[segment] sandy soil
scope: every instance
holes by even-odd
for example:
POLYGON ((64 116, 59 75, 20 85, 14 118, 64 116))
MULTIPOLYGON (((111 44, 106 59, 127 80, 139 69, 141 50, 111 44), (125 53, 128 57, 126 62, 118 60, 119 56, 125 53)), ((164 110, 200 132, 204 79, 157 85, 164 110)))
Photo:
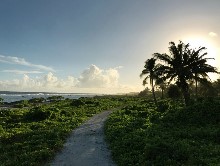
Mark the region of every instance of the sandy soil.
POLYGON ((56 156, 54 160, 51 164, 53 166, 116 166, 114 162, 111 159, 111 155, 104 140, 104 128, 103 130, 104 123, 111 111, 106 111, 94 116, 88 121, 76 129, 75 129, 71 135, 67 140, 62 151, 56 156))

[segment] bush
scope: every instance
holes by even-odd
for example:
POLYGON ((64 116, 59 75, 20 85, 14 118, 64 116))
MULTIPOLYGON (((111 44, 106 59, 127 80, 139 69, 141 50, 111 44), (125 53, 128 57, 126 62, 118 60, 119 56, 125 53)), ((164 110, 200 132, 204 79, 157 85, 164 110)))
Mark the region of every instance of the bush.
POLYGON ((159 101, 158 102, 157 111, 162 112, 162 113, 168 110, 169 106, 170 105, 168 100, 161 100, 159 101))
POLYGON ((22 101, 17 101, 15 105, 13 106, 16 108, 20 108, 29 107, 30 105, 28 101, 29 100, 20 100, 22 101))
POLYGON ((175 99, 179 99, 181 97, 181 93, 178 87, 179 86, 174 85, 170 85, 167 90, 167 94, 169 98, 175 99))
POLYGON ((79 107, 85 104, 85 102, 80 99, 73 99, 72 104, 72 106, 79 107))
POLYGON ((39 98, 34 98, 29 100, 30 103, 43 103, 45 100, 45 98, 41 97, 39 98))
POLYGON ((42 107, 35 107, 31 109, 30 110, 30 111, 26 113, 25 117, 27 117, 24 119, 31 121, 41 121, 46 119, 49 118, 51 113, 49 113, 51 112, 42 107))
POLYGON ((50 102, 55 102, 63 100, 65 98, 62 96, 51 96, 46 99, 50 102))
POLYGON ((3 98, 0 98, 0 106, 3 102, 3 98))

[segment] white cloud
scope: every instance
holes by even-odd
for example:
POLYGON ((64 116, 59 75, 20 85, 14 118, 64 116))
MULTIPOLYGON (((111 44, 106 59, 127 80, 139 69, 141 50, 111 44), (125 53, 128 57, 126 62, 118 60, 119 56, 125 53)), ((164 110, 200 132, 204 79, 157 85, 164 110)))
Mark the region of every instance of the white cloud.
POLYGON ((34 68, 46 71, 52 71, 54 72, 55 70, 53 68, 42 65, 35 64, 28 62, 23 58, 14 57, 10 56, 6 56, 0 55, 0 62, 11 64, 15 64, 25 66, 34 68))
POLYGON ((65 92, 88 93, 121 93, 135 91, 136 88, 131 86, 119 84, 119 80, 120 74, 119 76, 118 68, 101 69, 95 65, 91 65, 90 67, 84 70, 78 78, 72 77, 74 76, 69 76, 63 79, 59 78, 51 72, 48 73, 41 76, 31 77, 28 76, 27 73, 22 76, 24 77, 20 79, 10 80, 12 81, 6 80, 0 81, 0 90, 27 91, 37 91, 60 92, 65 92))
POLYGON ((26 74, 23 75, 23 78, 9 81, 9 80, 0 81, 0 89, 5 90, 25 91, 47 91, 58 92, 70 90, 77 84, 77 79, 71 76, 68 76, 67 79, 63 80, 64 79, 58 79, 53 73, 49 72, 49 73, 45 75, 40 77, 36 77, 32 78, 30 77, 26 74))
POLYGON ((45 82, 49 84, 53 84, 57 82, 58 80, 58 78, 53 75, 54 74, 50 72, 45 76, 44 77, 45 82))
POLYGON ((103 70, 94 65, 91 65, 89 68, 83 71, 78 80, 79 80, 78 86, 80 87, 93 88, 108 88, 117 86, 119 77, 119 74, 117 69, 111 69, 103 70))
POLYGON ((2 72, 10 73, 21 74, 39 74, 44 72, 36 71, 30 71, 16 70, 3 70, 2 72))
POLYGON ((217 33, 213 32, 209 32, 209 36, 212 37, 217 37, 219 35, 217 33))

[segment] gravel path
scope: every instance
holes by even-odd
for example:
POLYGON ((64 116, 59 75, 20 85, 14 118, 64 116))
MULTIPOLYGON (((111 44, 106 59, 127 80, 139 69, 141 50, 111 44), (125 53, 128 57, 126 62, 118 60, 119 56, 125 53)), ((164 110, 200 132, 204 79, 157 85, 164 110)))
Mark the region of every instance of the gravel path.
POLYGON ((75 129, 71 135, 67 140, 62 151, 56 156, 54 160, 51 164, 53 166, 116 166, 112 160, 111 159, 111 155, 104 140, 104 123, 108 116, 112 111, 106 111, 94 116, 89 120, 85 123, 76 129, 75 129))

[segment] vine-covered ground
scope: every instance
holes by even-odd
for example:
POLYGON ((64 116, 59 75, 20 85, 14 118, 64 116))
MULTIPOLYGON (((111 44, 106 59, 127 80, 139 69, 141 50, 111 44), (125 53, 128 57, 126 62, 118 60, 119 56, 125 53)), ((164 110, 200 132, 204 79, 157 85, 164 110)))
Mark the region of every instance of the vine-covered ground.
POLYGON ((63 146, 64 142, 71 132, 74 129, 85 121, 90 117, 105 110, 119 106, 124 102, 120 98, 114 97, 97 97, 93 98, 83 98, 76 100, 58 100, 47 103, 36 104, 29 101, 22 101, 15 106, 24 107, 25 108, 19 108, 1 109, 0 112, 0 166, 20 166, 42 165, 49 162, 63 146))
POLYGON ((188 107, 185 107, 181 104, 177 102, 166 100, 158 102, 159 108, 155 107, 154 103, 150 100, 138 98, 134 98, 133 102, 122 109, 112 113, 106 123, 105 128, 106 140, 107 140, 112 151, 113 158, 119 166, 152 165, 218 165, 220 162, 220 109, 220 100, 216 99, 202 101, 195 103, 188 107))
POLYGON ((120 96, 121 97, 104 97, 84 98, 72 100, 68 99, 64 100, 56 100, 45 103, 35 103, 38 101, 23 101, 15 106, 24 108, 9 108, 0 110, 0 165, 4 166, 15 165, 43 165, 52 160, 57 152, 61 150, 67 138, 73 130, 85 121, 92 116, 110 108, 114 108, 122 105, 126 105, 122 109, 113 112, 105 124, 105 136, 111 150, 113 158, 118 166, 138 165, 218 165, 220 161, 220 100, 216 99, 202 100, 186 107, 179 102, 170 100, 160 100, 157 109, 152 101, 144 98, 120 96))

